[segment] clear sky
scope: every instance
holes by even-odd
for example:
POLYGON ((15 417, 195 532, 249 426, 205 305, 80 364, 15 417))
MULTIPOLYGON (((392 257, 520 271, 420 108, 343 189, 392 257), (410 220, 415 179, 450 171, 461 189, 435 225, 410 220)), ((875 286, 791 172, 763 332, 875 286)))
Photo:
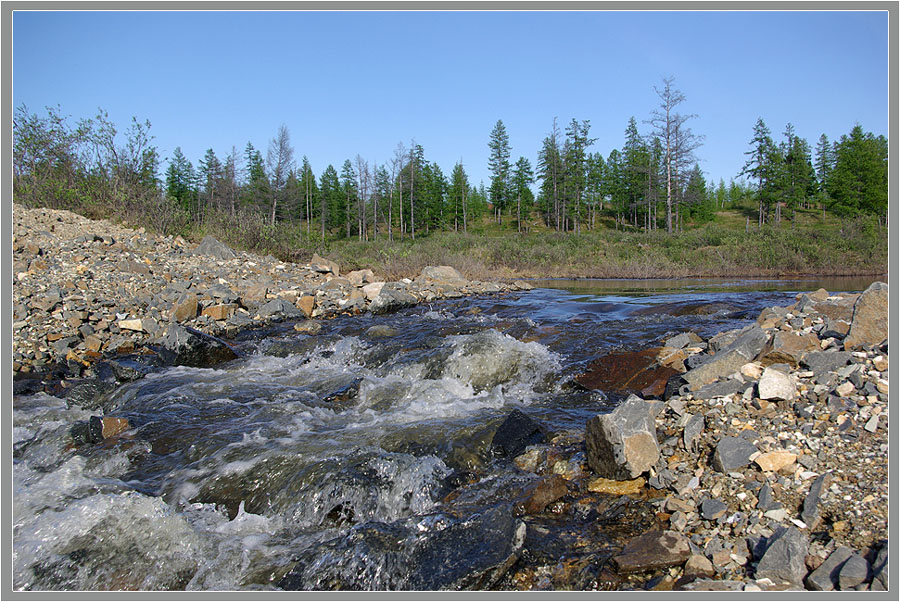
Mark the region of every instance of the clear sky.
POLYGON ((498 118, 509 131, 513 162, 522 155, 535 164, 538 150, 556 115, 562 130, 572 118, 590 120, 595 153, 622 147, 628 119, 634 115, 642 135, 650 130, 644 122, 660 102, 653 89, 671 75, 686 99, 679 111, 698 115, 688 124, 706 140, 696 154, 708 179, 728 181, 742 169, 756 119, 761 116, 778 140, 789 121, 813 148, 822 132, 834 141, 858 123, 867 131, 889 136, 888 12, 72 12, 15 12, 13 18, 13 101, 35 112, 56 104, 74 120, 93 116, 100 106, 123 131, 133 116, 148 120, 162 159, 161 173, 178 145, 196 167, 208 147, 224 158, 234 145, 240 155, 248 141, 264 153, 282 123, 288 127, 298 162, 306 154, 318 176, 330 162, 337 168, 358 154, 372 163, 388 162, 398 142, 416 141, 447 176, 461 158, 473 183, 488 182, 488 137, 498 118))

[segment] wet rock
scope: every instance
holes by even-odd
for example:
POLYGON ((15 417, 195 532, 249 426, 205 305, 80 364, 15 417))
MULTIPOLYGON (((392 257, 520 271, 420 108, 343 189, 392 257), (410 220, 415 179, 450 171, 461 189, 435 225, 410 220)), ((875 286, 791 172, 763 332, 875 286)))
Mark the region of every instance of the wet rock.
POLYGON ((682 564, 691 556, 691 549, 687 538, 675 531, 652 531, 633 539, 624 547, 621 554, 612 558, 621 573, 634 573, 666 568, 682 564))
POLYGON ((768 541, 766 550, 759 562, 756 571, 756 579, 767 578, 777 583, 787 582, 794 584, 801 584, 807 572, 805 561, 808 549, 808 541, 806 536, 798 529, 794 527, 779 527, 768 541))
POLYGON ((160 340, 161 347, 174 355, 174 363, 194 367, 210 367, 237 358, 237 354, 228 344, 221 340, 191 328, 185 327, 178 324, 170 324, 160 340))
POLYGON ((102 398, 111 391, 115 389, 115 384, 97 379, 92 379, 81 382, 77 384, 69 390, 66 396, 66 402, 70 405, 76 405, 84 409, 90 410, 102 407, 102 398))
POLYGON ((636 352, 626 351, 614 352, 593 361, 588 365, 586 372, 575 377, 575 382, 587 389, 622 394, 635 393, 647 397, 661 397, 665 392, 667 383, 671 377, 680 374, 674 368, 656 365, 659 348, 653 348, 636 352))
POLYGON ((859 554, 854 553, 844 562, 839 571, 838 578, 839 588, 843 591, 848 591, 870 580, 871 578, 871 567, 868 561, 864 557, 859 554))
POLYGON ((850 330, 844 341, 844 349, 848 350, 881 344, 888 337, 889 307, 888 284, 881 282, 874 282, 859 296, 854 306, 850 330))
POLYGON ((206 255, 223 261, 235 258, 236 254, 231 248, 217 240, 211 236, 207 235, 202 240, 200 244, 192 251, 196 255, 206 255))
POLYGON ((294 325, 294 331, 312 335, 319 333, 321 331, 322 327, 320 323, 313 321, 308 320, 306 321, 299 322, 294 325))
POLYGON ((305 314, 295 306, 287 301, 282 299, 273 299, 258 308, 257 313, 261 318, 269 318, 284 317, 288 318, 305 317, 305 314))
POLYGON ((600 476, 617 480, 627 480, 636 478, 656 464, 660 454, 656 436, 655 417, 660 407, 635 396, 631 396, 610 414, 596 416, 588 421, 585 436, 588 465, 600 476))
POLYGON ((396 336, 400 332, 396 329, 387 325, 376 325, 369 328, 366 332, 367 336, 374 337, 392 337, 396 336))
POLYGON ((128 419, 117 417, 106 416, 102 418, 102 429, 101 434, 104 439, 116 436, 131 428, 128 419))
POLYGON ((738 437, 726 436, 719 440, 716 446, 713 458, 713 467, 720 472, 728 473, 744 467, 750 464, 750 456, 758 451, 757 447, 742 437, 738 437))
POLYGON ((846 546, 840 546, 834 550, 822 564, 807 576, 806 583, 809 589, 817 591, 832 591, 839 585, 839 577, 840 571, 844 564, 853 554, 853 550, 846 546))
POLYGON ((526 491, 526 498, 523 504, 523 507, 526 514, 533 515, 543 512, 547 506, 560 499, 568 493, 567 480, 559 475, 553 474, 541 478, 526 491))
POLYGON ((518 409, 514 409, 497 429, 491 441, 490 448, 493 455, 500 457, 517 457, 530 445, 538 444, 544 441, 544 435, 539 425, 532 419, 518 409))
POLYGON ((410 294, 403 291, 383 287, 379 293, 369 305, 369 311, 374 314, 381 314, 391 312, 417 304, 417 299, 410 294))
POLYGON ((102 419, 98 416, 91 416, 88 421, 78 422, 73 425, 70 430, 70 435, 75 445, 84 445, 97 443, 103 440, 103 426, 102 419))
POLYGON ((617 495, 638 495, 646 484, 645 478, 641 477, 631 480, 619 481, 598 477, 588 482, 587 488, 590 492, 617 495))

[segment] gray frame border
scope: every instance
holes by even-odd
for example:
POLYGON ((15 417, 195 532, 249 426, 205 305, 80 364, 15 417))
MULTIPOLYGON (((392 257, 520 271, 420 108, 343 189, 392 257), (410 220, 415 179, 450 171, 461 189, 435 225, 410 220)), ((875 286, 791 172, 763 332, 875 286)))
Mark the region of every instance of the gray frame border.
MULTIPOLYGON (((176 2, 172 0, 111 1, 43 1, 17 0, 0 3, 2 50, 2 123, 3 127, 2 170, 4 216, 2 234, 4 260, 0 272, 4 282, 3 311, 0 323, 6 344, 3 349, 4 366, 3 374, 2 453, 3 547, 3 565, 0 571, 0 598, 12 600, 41 599, 45 600, 174 599, 238 600, 250 598, 283 599, 460 599, 535 597, 540 599, 579 598, 618 598, 657 599, 684 596, 714 599, 726 598, 759 599, 776 595, 781 599, 802 599, 817 595, 809 592, 751 593, 710 592, 706 595, 688 592, 602 592, 373 592, 87 592, 17 592, 12 590, 12 476, 12 448, 6 442, 12 427, 12 380, 10 367, 12 362, 12 256, 12 71, 13 11, 24 11, 346 11, 649 11, 670 12, 705 11, 729 12, 738 11, 809 11, 888 11, 889 43, 889 232, 888 275, 897 261, 898 177, 898 76, 898 1, 792 0, 783 2, 746 0, 604 1, 539 0, 477 1, 376 0, 372 1, 267 1, 225 0, 176 2)), ((889 511, 898 508, 892 486, 897 480, 897 462, 890 462, 897 448, 897 417, 893 415, 889 419, 890 436, 889 475, 890 483, 889 511)), ((842 592, 829 594, 829 598, 842 599, 863 596, 867 599, 886 600, 896 599, 900 577, 895 567, 891 574, 889 592, 871 593, 842 592)), ((895 348, 898 338, 897 301, 890 296, 889 348, 895 348)), ((896 511, 889 526, 890 558, 898 558, 896 511)))

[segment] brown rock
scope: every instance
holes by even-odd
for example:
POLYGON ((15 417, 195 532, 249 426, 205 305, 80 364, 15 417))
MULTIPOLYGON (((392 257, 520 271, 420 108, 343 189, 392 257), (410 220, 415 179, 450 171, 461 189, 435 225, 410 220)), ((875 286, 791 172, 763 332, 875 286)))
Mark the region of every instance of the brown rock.
POLYGON ((314 308, 315 302, 315 297, 311 295, 304 295, 298 300, 296 304, 299 309, 304 313, 307 318, 311 317, 314 308))
POLYGON ((850 330, 844 341, 844 349, 849 350, 879 344, 887 338, 888 334, 889 305, 888 290, 888 284, 881 282, 875 282, 866 289, 859 297, 854 306, 850 330))
POLYGON ((635 393, 643 397, 660 397, 664 392, 667 381, 674 375, 679 374, 678 370, 671 367, 658 365, 657 361, 661 347, 635 352, 628 351, 614 352, 595 360, 588 365, 586 372, 576 377, 575 382, 588 389, 624 394, 635 393))
POLYGON ((350 272, 346 276, 352 285, 359 287, 366 283, 370 283, 374 281, 374 273, 369 269, 363 269, 350 272))
POLYGON ((115 436, 129 429, 130 425, 128 420, 124 418, 112 417, 102 417, 102 435, 104 439, 115 436))
POLYGON ((684 567, 684 576, 690 578, 708 578, 713 576, 715 572, 712 562, 701 554, 693 554, 688 559, 684 567))
POLYGON ((211 316, 212 319, 217 321, 226 320, 233 315, 237 308, 237 304, 218 304, 205 308, 201 313, 201 315, 211 316))
POLYGON ((187 321, 196 317, 198 312, 198 297, 192 294, 187 296, 182 301, 174 303, 170 316, 170 321, 179 323, 187 321))
POLYGON ((568 492, 567 482, 562 476, 554 474, 542 478, 528 490, 524 507, 526 514, 538 514, 544 511, 547 506, 565 496, 568 492))
POLYGON ((88 335, 84 341, 85 346, 89 351, 98 352, 101 350, 103 343, 101 339, 95 335, 88 335))
POLYGON ((332 273, 333 275, 338 276, 340 272, 338 264, 332 261, 323 258, 316 253, 315 252, 310 262, 310 268, 314 271, 321 273, 332 273))
POLYGON ((249 307, 261 304, 266 301, 266 296, 269 291, 269 284, 264 282, 260 282, 248 286, 244 291, 241 297, 242 304, 249 307))
POLYGON ((587 486, 588 490, 595 493, 602 493, 616 495, 634 495, 639 494, 646 483, 645 479, 641 477, 632 480, 618 481, 599 477, 589 482, 587 486))
POLYGON ((785 451, 775 451, 762 454, 755 459, 755 463, 759 466, 761 470, 768 472, 776 472, 787 466, 792 465, 797 459, 798 455, 785 451))
POLYGON ((127 319, 125 320, 121 320, 117 322, 118 327, 123 330, 127 330, 139 332, 144 332, 143 324, 141 319, 127 319))
POLYGON ((805 352, 820 350, 820 342, 817 336, 811 333, 801 334, 790 332, 776 331, 766 344, 759 356, 759 361, 763 367, 778 363, 787 363, 796 369, 805 352))
POLYGON ((633 539, 627 544, 620 555, 616 556, 614 560, 620 573, 631 573, 666 568, 682 564, 691 556, 691 549, 687 538, 674 531, 652 531, 633 539))

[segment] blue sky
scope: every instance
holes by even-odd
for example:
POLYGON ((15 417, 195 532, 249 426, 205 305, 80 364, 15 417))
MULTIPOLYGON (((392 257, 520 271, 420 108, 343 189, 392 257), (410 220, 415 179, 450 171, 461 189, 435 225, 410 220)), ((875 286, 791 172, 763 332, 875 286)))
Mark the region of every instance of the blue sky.
POLYGON ((473 182, 488 181, 488 135, 499 118, 509 131, 513 162, 520 154, 535 164, 540 144, 557 116, 561 130, 572 118, 590 120, 595 153, 621 148, 628 119, 634 115, 642 135, 650 130, 645 121, 660 102, 653 89, 670 75, 686 98, 679 111, 698 115, 688 123, 706 142, 696 153, 708 178, 729 180, 740 171, 756 119, 762 117, 778 140, 788 122, 813 146, 823 132, 833 141, 859 123, 865 130, 889 136, 888 12, 872 12, 86 12, 15 12, 13 19, 13 102, 35 111, 57 104, 74 119, 93 116, 100 106, 123 131, 133 116, 152 121, 151 133, 164 160, 179 145, 195 167, 208 147, 222 158, 235 146, 240 155, 248 141, 264 153, 281 123, 288 127, 297 160, 307 154, 317 174, 359 154, 372 164, 388 162, 398 142, 422 144, 427 159, 438 163, 446 175, 461 158, 473 182))

